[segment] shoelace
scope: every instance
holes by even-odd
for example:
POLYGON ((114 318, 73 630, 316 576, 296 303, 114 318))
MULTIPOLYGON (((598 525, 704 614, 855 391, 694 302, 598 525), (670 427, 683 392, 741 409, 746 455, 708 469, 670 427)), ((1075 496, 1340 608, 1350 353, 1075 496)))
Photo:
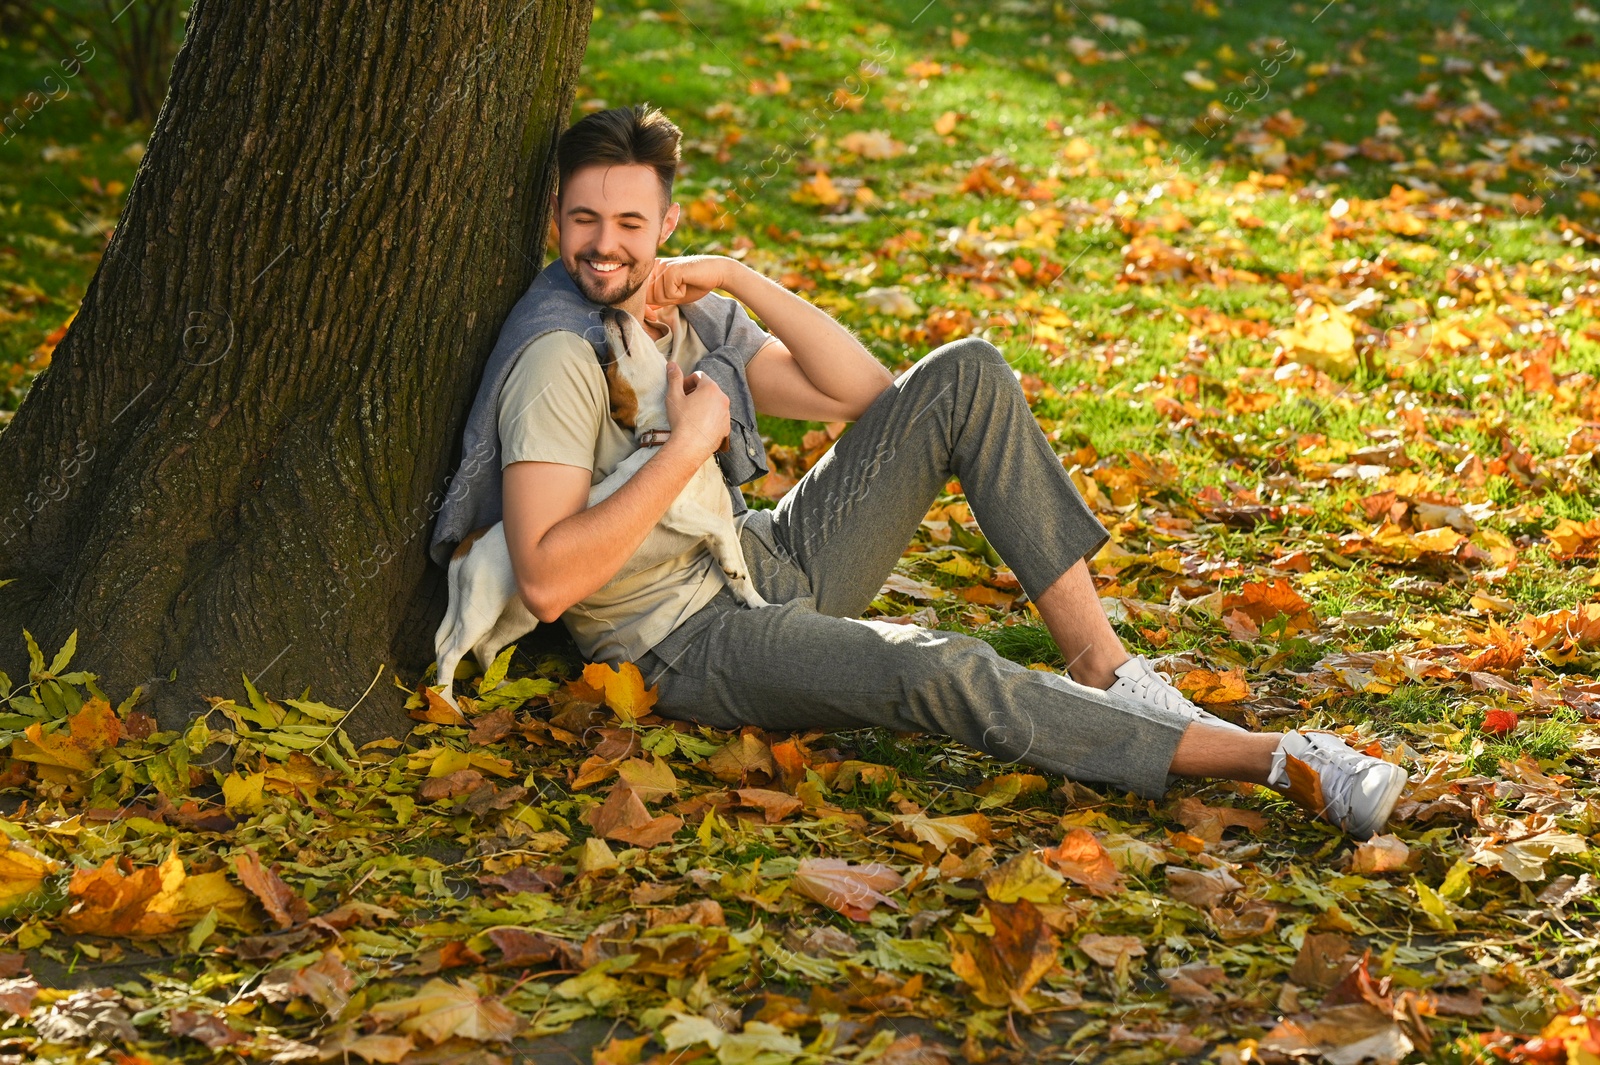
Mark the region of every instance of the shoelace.
POLYGON ((1194 716, 1196 708, 1172 686, 1171 676, 1164 672, 1155 670, 1144 660, 1140 658, 1141 674, 1132 680, 1134 696, 1142 699, 1153 695, 1167 709, 1194 716))

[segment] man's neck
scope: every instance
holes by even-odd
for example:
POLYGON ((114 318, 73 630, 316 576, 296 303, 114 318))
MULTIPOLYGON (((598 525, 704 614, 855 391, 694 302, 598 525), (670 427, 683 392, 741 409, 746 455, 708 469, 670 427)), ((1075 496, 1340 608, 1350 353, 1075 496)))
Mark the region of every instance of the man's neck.
POLYGON ((628 313, 641 323, 652 339, 658 340, 667 335, 670 330, 667 326, 646 317, 645 312, 645 292, 642 288, 621 304, 614 305, 628 313))

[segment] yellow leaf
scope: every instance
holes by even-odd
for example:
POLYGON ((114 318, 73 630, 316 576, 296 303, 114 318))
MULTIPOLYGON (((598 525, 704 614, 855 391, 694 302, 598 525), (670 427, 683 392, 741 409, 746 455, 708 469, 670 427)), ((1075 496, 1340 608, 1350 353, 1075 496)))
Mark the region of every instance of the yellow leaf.
POLYGON ((242 923, 250 898, 220 871, 188 877, 175 849, 160 866, 137 869, 124 876, 114 858, 99 868, 77 870, 68 885, 69 907, 59 920, 62 930, 75 934, 118 936, 157 936, 196 925, 213 907, 236 927, 242 923))
POLYGON ((983 881, 988 898, 1001 903, 1012 903, 1022 899, 1036 903, 1051 902, 1064 889, 1065 876, 1046 865, 1035 851, 1029 851, 1013 857, 984 876, 983 881))
POLYGON ((0 916, 5 916, 42 885, 45 879, 57 871, 60 863, 36 852, 25 844, 0 836, 0 889, 0 916))
POLYGON ((1355 320, 1350 314, 1336 307, 1316 305, 1308 309, 1303 318, 1290 328, 1278 331, 1276 337, 1296 361, 1331 374, 1346 375, 1353 373, 1357 366, 1353 324, 1355 320))
POLYGON ((632 722, 648 714, 657 699, 656 688, 645 689, 641 672, 634 663, 624 662, 618 670, 604 663, 590 663, 584 668, 583 679, 587 684, 603 693, 605 702, 625 721, 632 722))
POLYGON ((494 997, 484 995, 468 980, 453 984, 435 977, 422 987, 415 996, 380 1003, 370 1009, 369 1014, 381 1021, 400 1020, 400 1031, 421 1035, 434 1044, 453 1037, 459 1037, 482 1042, 495 1041, 510 1041, 523 1026, 523 1020, 494 997))
POLYGON ((958 112, 946 111, 936 120, 934 126, 935 132, 942 136, 948 136, 954 132, 961 117, 958 112))
POLYGON ((226 808, 230 815, 242 815, 247 816, 258 812, 262 809, 264 798, 265 773, 259 772, 243 777, 236 770, 224 779, 222 786, 226 808))

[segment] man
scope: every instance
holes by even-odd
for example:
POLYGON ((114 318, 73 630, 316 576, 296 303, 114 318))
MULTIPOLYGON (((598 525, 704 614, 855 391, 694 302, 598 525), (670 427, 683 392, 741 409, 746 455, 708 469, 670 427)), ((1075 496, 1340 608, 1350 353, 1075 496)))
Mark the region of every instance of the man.
MULTIPOLYGON (((521 596, 541 622, 562 619, 590 659, 635 662, 658 689, 658 712, 731 730, 746 723, 774 730, 876 726, 946 734, 998 758, 1159 797, 1176 776, 1224 777, 1284 790, 1360 839, 1382 829, 1408 777, 1400 767, 1358 753, 1327 732, 1252 733, 1196 708, 1143 658, 1127 654, 1100 607, 1086 562, 1107 540, 1036 423, 1003 354, 982 339, 968 338, 936 348, 896 379, 830 315, 730 257, 656 258, 680 218, 671 194, 680 132, 659 110, 641 105, 593 113, 571 126, 558 145, 559 188, 552 198, 560 254, 529 292, 572 307, 616 306, 641 319, 667 357, 669 438, 620 490, 588 509, 587 492, 635 448, 608 414, 605 378, 581 317, 505 329, 495 358, 504 525, 521 596), (1070 677, 1023 668, 969 635, 860 618, 949 477, 959 477, 974 515, 1038 610, 1069 664, 1070 677), (702 545, 640 571, 626 565, 692 474, 731 437, 743 445, 753 434, 747 400, 759 411, 783 417, 854 423, 773 510, 750 511, 733 490, 742 550, 767 607, 750 609, 734 598, 702 545), (771 333, 759 330, 719 289, 754 311, 771 333), (706 338, 685 324, 692 313, 703 329, 728 335, 706 338)), ((735 446, 723 472, 750 479, 735 446)))

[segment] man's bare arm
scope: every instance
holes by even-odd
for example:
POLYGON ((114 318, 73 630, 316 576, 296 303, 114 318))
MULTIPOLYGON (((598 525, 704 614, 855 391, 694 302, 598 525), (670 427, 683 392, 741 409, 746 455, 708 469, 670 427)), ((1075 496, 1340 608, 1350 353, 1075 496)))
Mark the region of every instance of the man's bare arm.
POLYGON ((874 399, 894 382, 893 374, 872 355, 851 332, 828 313, 739 261, 730 259, 722 288, 749 307, 781 342, 810 383, 841 406, 844 420, 854 420, 874 399))
POLYGON ((611 496, 587 508, 591 475, 588 469, 559 463, 530 461, 509 463, 502 472, 504 529, 520 596, 527 607, 543 623, 555 622, 568 608, 604 586, 627 561, 728 432, 728 400, 710 379, 699 373, 691 375, 692 392, 683 393, 685 379, 676 364, 668 364, 668 415, 673 431, 669 441, 611 496))
MULTIPOLYGON (((791 417, 825 417, 829 420, 853 420, 893 382, 893 375, 864 348, 853 334, 827 313, 740 262, 729 257, 711 255, 658 259, 648 284, 647 303, 656 305, 688 303, 719 287, 749 306, 775 335, 783 349, 769 343, 750 363, 763 362, 749 381, 754 399, 758 390, 791 417)), ((758 402, 758 410, 772 414, 780 411, 758 402)))

